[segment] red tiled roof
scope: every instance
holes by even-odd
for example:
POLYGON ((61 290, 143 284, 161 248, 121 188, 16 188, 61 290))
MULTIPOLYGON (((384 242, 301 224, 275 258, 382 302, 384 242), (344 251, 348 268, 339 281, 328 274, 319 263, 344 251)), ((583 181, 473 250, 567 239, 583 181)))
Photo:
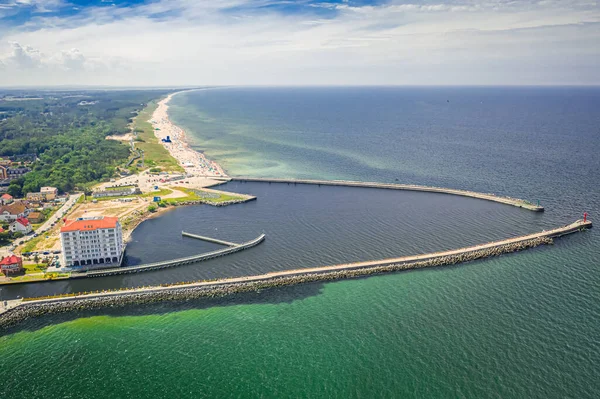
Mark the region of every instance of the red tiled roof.
POLYGON ((2 195, 1 198, 4 199, 13 199, 13 196, 9 195, 11 194, 6 193, 2 195))
POLYGON ((28 219, 26 218, 17 218, 15 222, 17 222, 23 225, 24 226, 28 226, 30 223, 28 219))
POLYGON ((60 230, 61 232, 82 231, 92 231, 97 229, 114 228, 116 227, 118 221, 118 217, 103 217, 102 219, 82 220, 67 220, 64 225, 60 230))
POLYGON ((0 265, 10 265, 19 263, 21 260, 21 258, 15 255, 10 255, 12 256, 9 256, 0 261, 0 265))

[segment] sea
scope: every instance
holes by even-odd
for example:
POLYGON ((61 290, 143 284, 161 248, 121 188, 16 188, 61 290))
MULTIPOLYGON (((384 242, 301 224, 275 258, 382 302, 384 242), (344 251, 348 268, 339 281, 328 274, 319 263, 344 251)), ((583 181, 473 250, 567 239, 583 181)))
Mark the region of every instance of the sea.
MULTIPOLYGON (((552 245, 460 265, 267 290, 221 298, 79 312, 35 318, 0 334, 1 398, 288 398, 600 398, 600 233, 593 229, 556 240, 552 245)), ((228 87, 180 93, 171 100, 169 113, 173 121, 184 129, 192 146, 221 164, 231 176, 337 179, 418 184, 470 190, 522 198, 545 206, 543 214, 476 199, 437 194, 362 188, 231 182, 218 189, 257 195, 257 201, 226 207, 195 206, 178 208, 139 225, 126 249, 128 264, 139 264, 212 250, 219 246, 181 236, 181 230, 240 243, 265 233, 268 238, 259 246, 222 258, 166 270, 103 278, 3 287, 2 299, 243 275, 446 250, 549 229, 581 219, 585 211, 593 222, 600 216, 600 87, 378 87, 236 88, 228 87)))

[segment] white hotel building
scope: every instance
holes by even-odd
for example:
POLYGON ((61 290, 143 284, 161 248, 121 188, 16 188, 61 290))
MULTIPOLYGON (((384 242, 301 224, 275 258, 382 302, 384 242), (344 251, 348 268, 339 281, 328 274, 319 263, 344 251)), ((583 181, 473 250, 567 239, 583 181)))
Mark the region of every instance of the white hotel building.
POLYGON ((89 218, 79 218, 75 220, 67 220, 60 230, 63 261, 63 265, 67 267, 79 266, 104 267, 115 267, 120 265, 122 261, 124 249, 121 226, 117 217, 93 217, 89 218))

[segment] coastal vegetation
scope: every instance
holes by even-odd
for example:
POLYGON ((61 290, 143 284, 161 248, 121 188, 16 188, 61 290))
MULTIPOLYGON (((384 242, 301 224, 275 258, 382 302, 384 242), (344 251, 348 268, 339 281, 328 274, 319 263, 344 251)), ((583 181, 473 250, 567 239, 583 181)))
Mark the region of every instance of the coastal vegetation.
POLYGON ((179 164, 177 160, 172 157, 154 134, 154 129, 149 121, 157 107, 157 101, 151 101, 137 116, 134 121, 134 132, 137 133, 135 147, 144 152, 144 162, 145 166, 152 167, 151 171, 166 171, 183 172, 184 170, 179 164))
POLYGON ((37 191, 43 186, 55 186, 63 193, 77 188, 82 189, 96 182, 108 179, 115 174, 115 168, 128 159, 130 153, 129 146, 113 140, 106 140, 107 136, 128 133, 133 119, 152 99, 165 94, 165 90, 130 90, 128 91, 96 91, 58 92, 46 91, 35 93, 40 99, 33 101, 19 101, 11 100, 17 95, 28 95, 33 93, 13 92, 0 93, 0 110, 4 119, 0 120, 0 156, 14 156, 31 154, 35 160, 31 166, 32 171, 11 183, 7 191, 16 198, 28 193, 37 191))

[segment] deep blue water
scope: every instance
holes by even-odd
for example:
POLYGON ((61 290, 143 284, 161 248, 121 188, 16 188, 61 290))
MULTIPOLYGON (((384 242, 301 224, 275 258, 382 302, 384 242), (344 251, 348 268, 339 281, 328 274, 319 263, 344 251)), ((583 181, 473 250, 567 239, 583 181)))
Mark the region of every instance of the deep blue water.
MULTIPOLYGON (((181 237, 181 230, 242 242, 266 231, 268 239, 259 246, 231 256, 169 270, 90 280, 6 287, 2 295, 12 297, 231 276, 448 249, 542 230, 572 222, 587 211, 594 222, 600 214, 600 88, 232 88, 185 93, 174 97, 171 110, 174 121, 186 128, 196 147, 223 164, 231 175, 371 180, 434 185, 489 192, 540 201, 547 211, 540 214, 504 205, 454 196, 381 190, 232 182, 220 188, 259 196, 256 202, 222 208, 203 206, 179 208, 140 225, 127 250, 131 263, 147 262, 214 249, 215 245, 181 237)), ((556 240, 555 245, 457 266, 260 292, 231 302, 199 305, 163 304, 146 311, 106 311, 111 317, 82 318, 68 323, 62 318, 31 322, 32 331, 6 337, 0 351, 10 367, 28 370, 26 380, 9 382, 4 390, 15 398, 42 391, 58 398, 76 390, 80 396, 100 396, 79 384, 72 386, 38 377, 71 372, 73 358, 86 367, 78 378, 117 396, 131 392, 164 395, 176 392, 185 397, 211 396, 336 397, 423 397, 598 398, 600 391, 600 238, 598 228, 556 240)))

